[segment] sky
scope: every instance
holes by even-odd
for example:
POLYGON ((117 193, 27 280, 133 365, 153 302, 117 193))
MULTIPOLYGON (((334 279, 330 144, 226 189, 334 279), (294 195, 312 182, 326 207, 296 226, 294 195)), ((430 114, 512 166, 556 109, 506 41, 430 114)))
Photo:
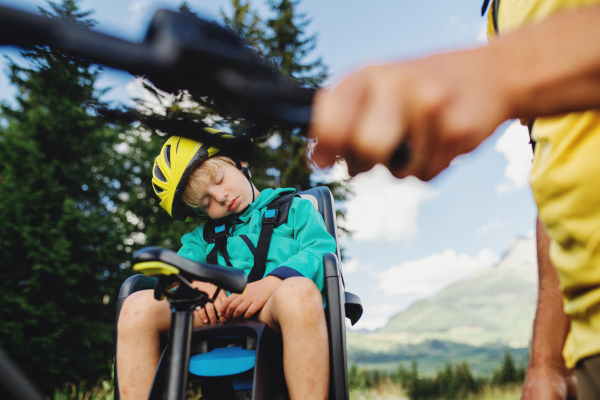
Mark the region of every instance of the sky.
MULTIPOLYGON (((526 129, 516 121, 507 121, 476 150, 455 160, 450 167, 431 182, 425 183, 413 178, 397 180, 381 166, 352 179, 353 196, 346 202, 337 206, 347 209, 347 226, 354 234, 342 239, 346 257, 343 267, 346 289, 360 296, 364 309, 363 318, 352 328, 373 330, 382 327, 391 316, 406 309, 417 299, 430 297, 446 286, 480 269, 493 267, 514 239, 534 235, 536 211, 528 180, 532 156, 526 129)), ((482 0, 394 0, 372 0, 368 2, 356 0, 302 0, 298 9, 312 20, 306 29, 309 34, 316 34, 318 42, 312 57, 322 57, 331 74, 325 85, 332 86, 349 72, 370 64, 396 61, 485 44, 485 19, 480 13, 482 0)), ((80 0, 79 5, 82 10, 95 10, 93 16, 99 24, 95 29, 132 41, 141 41, 153 14, 158 8, 177 8, 181 0, 80 0)), ((136 89, 132 76, 123 72, 107 69, 98 86, 111 88, 104 99, 127 103, 136 89)), ((212 19, 220 20, 220 11, 231 12, 230 0, 187 0, 194 10, 212 19)), ((37 0, 0 0, 0 4, 32 11, 46 2, 37 0)), ((0 73, 0 100, 9 101, 15 93, 4 74, 0 73)), ((264 16, 269 15, 265 1, 252 0, 252 5, 264 16)), ((328 172, 336 177, 346 176, 343 166, 328 172)), ((0 53, 14 57, 18 50, 0 47, 0 53)), ((0 68, 7 69, 3 60, 0 68)))

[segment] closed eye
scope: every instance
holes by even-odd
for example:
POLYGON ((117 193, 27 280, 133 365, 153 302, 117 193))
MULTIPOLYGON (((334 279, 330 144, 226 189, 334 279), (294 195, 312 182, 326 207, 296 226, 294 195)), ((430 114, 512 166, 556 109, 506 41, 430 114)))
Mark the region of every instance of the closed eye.
POLYGON ((225 173, 223 169, 219 170, 215 177, 215 184, 218 185, 222 183, 224 179, 224 175, 225 173))

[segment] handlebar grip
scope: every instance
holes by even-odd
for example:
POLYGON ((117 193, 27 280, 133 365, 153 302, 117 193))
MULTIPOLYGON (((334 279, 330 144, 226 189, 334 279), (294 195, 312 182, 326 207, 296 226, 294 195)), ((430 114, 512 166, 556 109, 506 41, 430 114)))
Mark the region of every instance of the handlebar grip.
POLYGON ((150 262, 161 262, 178 269, 179 274, 183 276, 187 279, 197 280, 211 283, 219 287, 234 293, 242 293, 245 288, 247 281, 247 277, 243 271, 228 267, 223 267, 205 263, 198 262, 185 258, 170 250, 158 247, 146 247, 137 251, 133 256, 132 260, 134 264, 150 262))

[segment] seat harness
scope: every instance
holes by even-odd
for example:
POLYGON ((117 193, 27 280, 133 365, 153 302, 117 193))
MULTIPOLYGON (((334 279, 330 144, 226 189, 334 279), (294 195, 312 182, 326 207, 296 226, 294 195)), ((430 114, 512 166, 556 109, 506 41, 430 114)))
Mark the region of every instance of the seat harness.
MULTIPOLYGON (((267 257, 273 232, 275 228, 287 222, 289 211, 293 198, 298 196, 294 193, 289 193, 281 196, 273 200, 268 206, 262 217, 261 230, 256 248, 246 235, 239 235, 249 247, 254 256, 254 265, 248 277, 248 283, 257 281, 263 278, 265 271, 267 257)), ((215 243, 215 245, 207 256, 207 263, 218 265, 218 252, 220 251, 228 266, 232 266, 227 253, 227 239, 235 230, 236 225, 239 219, 236 217, 216 220, 209 220, 205 225, 203 233, 204 240, 208 243, 215 243)))

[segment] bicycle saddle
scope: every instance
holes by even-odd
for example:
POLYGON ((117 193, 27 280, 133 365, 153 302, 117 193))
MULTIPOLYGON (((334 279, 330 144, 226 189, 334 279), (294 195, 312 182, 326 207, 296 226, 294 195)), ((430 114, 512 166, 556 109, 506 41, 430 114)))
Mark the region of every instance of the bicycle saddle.
POLYGON ((168 249, 157 247, 146 247, 137 251, 133 256, 132 260, 134 265, 132 269, 151 276, 163 276, 178 275, 188 280, 197 280, 211 283, 219 287, 234 293, 242 293, 247 283, 247 278, 243 271, 227 267, 223 267, 205 263, 197 262, 187 259, 168 249))

